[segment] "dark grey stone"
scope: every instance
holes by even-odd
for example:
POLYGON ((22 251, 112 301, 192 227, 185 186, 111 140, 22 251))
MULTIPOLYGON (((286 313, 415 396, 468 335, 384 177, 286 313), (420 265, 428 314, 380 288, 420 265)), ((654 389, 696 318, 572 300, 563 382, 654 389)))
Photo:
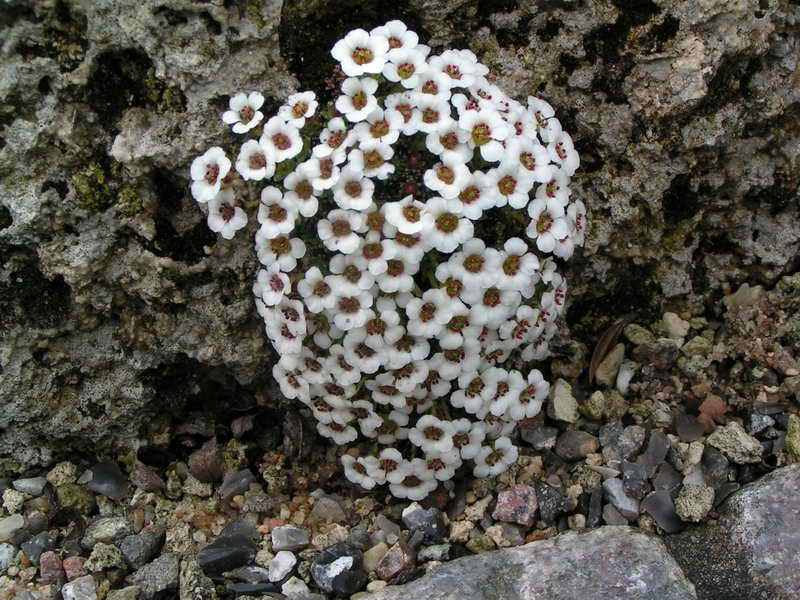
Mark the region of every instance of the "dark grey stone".
POLYGON ((401 586, 389 586, 374 594, 366 594, 361 600, 406 600, 410 599, 447 600, 466 598, 473 600, 529 600, 533 599, 560 600, 586 599, 591 600, 697 600, 693 588, 659 538, 629 527, 604 527, 586 532, 568 532, 550 539, 512 548, 457 559, 438 566, 420 579, 401 586))
POLYGON ((676 512, 672 496, 667 490, 658 490, 648 495, 640 504, 641 509, 653 517, 658 525, 662 529, 667 533, 675 533, 684 529, 685 525, 676 512))
POLYGON ((128 578, 129 582, 140 587, 139 600, 152 600, 167 597, 178 592, 179 581, 179 560, 177 555, 172 553, 166 553, 138 570, 128 578))
POLYGON ((121 540, 117 541, 116 544, 121 551, 125 560, 133 570, 139 569, 152 560, 157 555, 163 544, 165 539, 164 530, 156 532, 150 531, 145 531, 139 534, 127 536, 121 540))
POLYGON ((411 531, 421 531, 423 535, 422 543, 429 544, 438 544, 442 542, 447 534, 447 530, 441 512, 437 508, 424 509, 419 504, 413 503, 402 512, 402 519, 407 528, 411 531))
POLYGON ((315 556, 311 566, 311 575, 318 586, 325 592, 348 596, 361 590, 367 582, 367 574, 363 567, 363 552, 351 545, 343 542, 325 549, 315 556))
POLYGON ((246 535, 238 534, 223 535, 201 549, 198 554, 197 560, 204 573, 208 575, 218 575, 224 572, 246 565, 252 561, 255 555, 256 547, 252 539, 246 535))
POLYGON ((255 477, 249 469, 235 471, 228 471, 225 475, 223 481, 218 490, 218 495, 223 499, 227 500, 248 490, 250 483, 255 482, 255 477))
POLYGON ((92 477, 86 485, 87 489, 106 496, 114 500, 119 500, 123 498, 129 489, 129 481, 126 475, 122 473, 117 462, 103 462, 95 464, 91 469, 92 477))
POLYGON ((702 600, 795 600, 800 597, 800 571, 797 560, 800 553, 800 465, 793 465, 775 471, 732 495, 719 508, 719 519, 665 538, 665 542, 688 576, 693 581, 702 600))

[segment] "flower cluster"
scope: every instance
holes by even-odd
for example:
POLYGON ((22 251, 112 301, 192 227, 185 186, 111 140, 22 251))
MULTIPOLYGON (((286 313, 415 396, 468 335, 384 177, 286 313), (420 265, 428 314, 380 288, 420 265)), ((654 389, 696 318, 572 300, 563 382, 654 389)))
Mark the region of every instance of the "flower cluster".
POLYGON ((234 95, 222 119, 238 134, 256 133, 240 147, 234 166, 220 147, 212 148, 193 162, 191 191, 198 202, 208 204, 208 226, 228 239, 248 221, 235 191, 266 179, 275 184, 261 188, 255 244, 261 268, 253 287, 256 306, 279 359, 272 372, 285 396, 303 402, 315 416, 319 433, 342 445, 370 439, 342 457, 347 478, 367 489, 386 483, 394 496, 421 500, 469 460, 477 478, 501 474, 518 456, 510 437, 518 421, 538 414, 550 386, 530 363, 548 357, 548 341, 556 331, 568 286, 557 270, 557 259, 568 259, 583 241, 586 224, 584 203, 570 198, 570 179, 579 164, 578 155, 547 101, 529 96, 527 106, 508 97, 487 78, 488 70, 469 50, 448 50, 436 55, 398 20, 369 31, 355 29, 334 45, 331 54, 339 62, 338 95, 331 106, 320 106, 313 92, 295 93, 268 121, 260 111, 264 100, 258 92, 234 95))

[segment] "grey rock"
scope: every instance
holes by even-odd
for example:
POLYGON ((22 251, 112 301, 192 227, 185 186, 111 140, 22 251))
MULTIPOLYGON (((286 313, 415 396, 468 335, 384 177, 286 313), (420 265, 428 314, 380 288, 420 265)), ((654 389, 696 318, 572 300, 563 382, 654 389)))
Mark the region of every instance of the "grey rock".
POLYGON ((651 488, 645 468, 638 461, 634 463, 623 459, 622 466, 622 473, 623 487, 626 494, 631 497, 640 500, 649 492, 651 488))
POLYGON ((531 445, 536 450, 541 451, 554 448, 558 435, 558 429, 554 427, 547 427, 539 423, 534 422, 529 424, 521 424, 519 427, 521 435, 524 441, 531 445))
POLYGON ((134 586, 128 586, 120 589, 110 590, 106 596, 106 600, 138 600, 140 592, 139 586, 132 585, 134 586))
POLYGON ((255 544, 250 536, 238 533, 227 535, 221 535, 211 543, 203 547, 198 553, 197 560, 206 575, 216 575, 246 565, 253 560, 256 552, 255 544))
POLYGON ((217 596, 216 590, 213 581, 204 574, 199 564, 196 560, 183 560, 180 565, 179 582, 179 600, 216 600, 217 596))
POLYGON ((718 509, 720 514, 718 519, 665 538, 672 554, 697 587, 699 597, 714 600, 741 598, 751 600, 792 600, 800 597, 800 578, 796 558, 800 553, 800 496, 796 493, 800 486, 800 465, 792 465, 775 471, 734 493, 718 509))
POLYGON ((668 492, 672 497, 676 497, 683 480, 683 476, 668 463, 663 463, 659 467, 653 482, 654 489, 657 491, 662 490, 668 492))
POLYGON ((20 514, 15 514, 4 518, 0 518, 0 543, 12 539, 15 533, 24 527, 25 523, 24 517, 20 514))
POLYGON ((644 427, 637 425, 633 425, 625 427, 619 440, 619 447, 623 459, 630 459, 639 453, 644 443, 648 431, 644 427))
POLYGON ((165 537, 164 530, 158 531, 144 531, 135 535, 130 535, 116 542, 123 555, 125 560, 131 568, 135 570, 140 568, 152 560, 157 554, 163 545, 165 537))
POLYGON ((603 520, 606 525, 613 526, 628 526, 628 520, 611 504, 607 504, 603 506, 602 514, 603 520))
POLYGON ((756 463, 761 461, 762 449, 761 443, 746 432, 738 422, 733 421, 726 425, 718 427, 707 439, 707 443, 723 452, 733 462, 739 464, 756 463))
POLYGON ((422 542, 426 544, 438 544, 442 542, 447 533, 447 529, 444 522, 441 512, 435 508, 425 509, 417 503, 414 502, 404 509, 401 516, 404 524, 411 531, 421 531, 423 534, 422 542))
POLYGON ((342 524, 347 522, 347 516, 339 503, 334 498, 327 496, 322 496, 315 501, 307 520, 309 525, 325 521, 342 524))
POLYGON ((572 461, 579 460, 597 451, 599 444, 598 438, 588 432, 579 430, 569 430, 564 432, 560 435, 556 444, 555 451, 557 455, 566 460, 572 461))
POLYGON ((265 568, 256 566, 244 566, 222 574, 227 578, 243 581, 247 583, 261 583, 269 581, 269 570, 265 568))
POLYGON ((438 545, 424 546, 418 551, 417 558, 418 562, 422 563, 428 561, 445 561, 449 559, 451 547, 451 544, 436 544, 438 545))
POLYGON ((540 517, 543 522, 547 524, 553 524, 558 516, 564 511, 565 505, 565 498, 563 493, 554 487, 542 481, 537 480, 534 484, 540 517))
POLYGON ((222 498, 227 500, 237 495, 242 494, 249 488, 250 483, 255 482, 255 477, 249 469, 234 471, 228 471, 225 475, 217 493, 222 498))
POLYGON ((177 555, 173 553, 166 553, 139 569, 128 578, 131 583, 140 587, 140 600, 151 600, 155 598, 177 593, 179 582, 179 560, 177 555))
POLYGON ((128 477, 124 475, 116 462, 102 462, 95 465, 91 468, 91 479, 87 482, 86 487, 90 490, 108 497, 114 500, 119 500, 123 498, 127 492, 129 487, 128 477))
POLYGON ((654 518, 659 527, 667 533, 674 533, 683 529, 684 525, 676 510, 672 497, 668 491, 664 490, 657 490, 646 497, 641 503, 641 509, 654 518))
POLYGON ((428 600, 449 600, 455 598, 470 598, 474 600, 541 598, 552 600, 573 600, 577 598, 590 598, 594 600, 620 600, 620 590, 635 590, 635 597, 644 600, 696 600, 694 588, 667 552, 661 540, 629 527, 604 527, 585 533, 571 531, 550 539, 521 546, 454 560, 439 566, 421 578, 405 585, 387 587, 377 593, 364 595, 361 600, 399 600, 409 598, 424 598, 428 600), (575 565, 580 565, 580 576, 576 576, 575 565))
POLYGON ((96 583, 94 577, 87 575, 75 579, 67 583, 62 587, 61 592, 64 600, 96 600, 97 596, 96 583))
POLYGON ((291 552, 286 550, 277 552, 274 558, 269 563, 269 573, 268 578, 270 582, 279 582, 285 579, 291 572, 294 568, 297 562, 297 557, 291 552))
POLYGON ((47 483, 46 477, 41 476, 39 477, 16 479, 12 484, 15 490, 35 496, 38 496, 42 494, 44 487, 47 483))
POLYGON ((56 531, 43 531, 33 536, 25 542, 21 544, 21 548, 26 557, 35 565, 39 565, 39 558, 43 552, 54 548, 58 539, 56 531))
POLYGON ((710 446, 705 446, 702 459, 702 464, 705 483, 716 490, 728 481, 730 466, 728 459, 718 450, 710 446))
POLYGON ((91 522, 84 533, 81 544, 85 549, 91 550, 97 542, 112 542, 125 536, 133 534, 133 525, 126 517, 101 517, 91 522))
POLYGON ((271 533, 272 546, 274 551, 286 550, 293 551, 301 550, 308 546, 310 542, 309 534, 307 529, 287 525, 274 528, 271 533))
POLYGON ((101 542, 98 542, 94 547, 89 558, 85 563, 85 567, 91 572, 95 572, 118 568, 125 568, 125 561, 121 551, 114 545, 101 542))
POLYGON ((639 513, 639 500, 630 497, 625 493, 623 481, 619 479, 611 479, 603 482, 603 486, 606 496, 609 501, 623 516, 629 520, 637 518, 639 513))
POLYGON ((340 543, 325 549, 314 557, 311 568, 311 575, 318 586, 325 592, 340 595, 350 595, 361 590, 366 583, 367 575, 363 567, 363 553, 355 547, 345 543, 340 543))
POLYGON ((636 461, 642 467, 645 477, 649 478, 653 477, 657 469, 664 461, 670 446, 669 440, 663 432, 659 431, 651 431, 646 449, 636 461))
POLYGON ((0 574, 4 573, 17 555, 18 549, 10 543, 0 543, 0 574))

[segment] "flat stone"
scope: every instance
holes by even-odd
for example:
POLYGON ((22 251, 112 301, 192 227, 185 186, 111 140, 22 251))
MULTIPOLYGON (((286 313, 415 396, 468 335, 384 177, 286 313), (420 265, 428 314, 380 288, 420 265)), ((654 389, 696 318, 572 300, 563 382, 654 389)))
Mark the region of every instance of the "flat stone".
POLYGON ((285 551, 279 551, 269 563, 269 582, 279 582, 287 577, 297 563, 297 558, 292 552, 283 550, 285 551))
POLYGON ((570 423, 575 423, 579 418, 578 404, 572 393, 572 389, 569 383, 564 380, 559 378, 551 387, 547 409, 548 416, 553 419, 570 423))
POLYGON ((66 558, 63 561, 63 565, 68 581, 72 581, 89 573, 84 565, 85 559, 81 557, 75 556, 66 558))
POLYGON ((554 523, 557 517, 564 511, 565 503, 565 498, 561 491, 542 481, 537 480, 534 484, 534 488, 536 492, 536 498, 538 503, 540 518, 546 524, 550 524, 554 523))
POLYGON ((633 323, 631 323, 624 328, 623 333, 626 338, 632 343, 636 345, 651 343, 656 342, 656 337, 648 330, 640 325, 633 323))
POLYGON ((18 553, 18 549, 10 543, 0 543, 0 574, 4 574, 18 553))
POLYGON ((85 567, 91 572, 95 572, 104 571, 117 568, 125 568, 126 564, 121 551, 114 545, 101 542, 98 542, 94 547, 89 558, 85 563, 85 567))
POLYGON ((33 496, 38 496, 42 494, 44 487, 47 483, 46 477, 42 476, 39 477, 16 479, 12 484, 14 489, 20 492, 32 495, 33 496))
POLYGON ((135 570, 140 568, 155 558, 164 543, 165 536, 163 530, 156 531, 144 531, 139 534, 127 536, 121 540, 117 541, 116 544, 120 549, 125 560, 132 569, 135 570))
POLYGON ((609 501, 623 516, 629 520, 637 518, 639 514, 639 500, 629 497, 624 490, 623 480, 617 479, 611 479, 603 482, 603 486, 606 496, 609 501))
POLYGON ((363 568, 363 555, 360 550, 346 543, 340 543, 323 550, 314 557, 311 567, 311 575, 318 586, 325 592, 348 596, 362 589, 366 583, 367 574, 363 568))
POLYGON ((96 600, 97 594, 96 583, 94 577, 89 575, 78 578, 64 585, 61 590, 63 600, 96 600))
POLYGON ((733 462, 739 464, 757 463, 761 461, 763 448, 760 442, 746 432, 738 422, 733 421, 726 425, 717 427, 715 431, 707 437, 707 443, 723 452, 733 462))
POLYGON ((154 600, 177 592, 179 583, 179 560, 177 555, 172 553, 166 553, 141 568, 129 577, 130 583, 140 587, 140 600, 154 600))
POLYGON ((603 506, 602 514, 604 523, 609 526, 628 526, 628 520, 611 504, 607 504, 603 506))
POLYGON ((11 539, 17 531, 23 528, 25 524, 25 518, 20 514, 15 514, 4 518, 0 518, 0 542, 5 542, 11 539))
POLYGON ((527 424, 520 424, 519 429, 523 440, 532 446, 536 450, 541 451, 554 448, 558 435, 558 429, 554 427, 547 427, 539 423, 534 422, 527 424))
POLYGON ((792 465, 774 471, 731 495, 718 509, 718 518, 664 539, 673 555, 696 586, 699 598, 717 599, 792 600, 800 598, 800 571, 797 560, 800 555, 800 493, 800 465, 792 465))
POLYGON ((217 600, 217 594, 213 581, 203 573, 202 569, 196 560, 185 559, 181 561, 179 579, 179 600, 217 600))
POLYGON ((685 337, 690 329, 690 323, 682 319, 676 314, 672 312, 665 312, 662 318, 662 324, 669 338, 676 339, 680 339, 685 337))
POLYGON ((447 531, 441 511, 436 508, 425 509, 417 503, 412 503, 403 510, 401 517, 407 528, 412 532, 419 531, 423 533, 422 542, 428 544, 437 544, 442 542, 446 535, 447 531))
POLYGON ((388 550, 382 558, 375 571, 376 576, 381 580, 388 581, 403 574, 412 571, 416 564, 416 552, 412 549, 408 543, 401 539, 388 550))
POLYGON ((132 523, 126 517, 102 517, 91 522, 84 533, 81 544, 85 549, 90 550, 99 542, 110 543, 125 536, 134 534, 132 523))
MULTIPOLYGON (((53 551, 48 551, 41 554, 39 562, 40 576, 39 581, 42 583, 52 583, 59 584, 66 582, 66 575, 63 568, 62 561, 58 554, 53 551)), ((1 566, 0 572, 4 570, 1 566)))
POLYGON ((347 522, 347 516, 339 503, 333 498, 326 496, 322 496, 316 500, 306 522, 310 525, 327 521, 342 524, 347 522))
POLYGON ((569 430, 564 432, 559 437, 555 449, 557 455, 566 460, 572 461, 579 460, 597 451, 599 447, 599 442, 597 437, 585 431, 577 430, 569 430))
POLYGON ((133 585, 118 589, 109 591, 106 597, 106 600, 138 600, 140 594, 140 590, 139 586, 133 585))
POLYGON ((253 560, 256 552, 256 547, 250 536, 239 533, 230 535, 222 535, 212 542, 201 549, 198 553, 197 560, 206 575, 217 575, 248 564, 253 560))
POLYGON ((243 494, 256 479, 252 472, 248 469, 243 470, 229 471, 225 475, 223 481, 218 490, 218 495, 226 501, 237 495, 243 494))
POLYGON ((410 599, 443 600, 466 598, 473 600, 523 600, 527 599, 570 600, 581 598, 596 600, 620 600, 627 597, 651 600, 696 600, 692 585, 686 578, 660 539, 630 527, 604 527, 588 532, 569 531, 553 538, 517 547, 460 558, 437 566, 421 578, 404 585, 389 586, 375 593, 360 596, 360 600, 406 600, 410 599), (630 595, 624 595, 620 590, 631 590, 630 595), (576 576, 576 565, 580 565, 580 575, 576 576))
POLYGON ((450 556, 451 545, 446 543, 445 544, 441 544, 426 546, 420 549, 417 556, 419 562, 422 563, 429 561, 437 561, 442 562, 448 560, 450 556))
POLYGON ((536 513, 538 506, 536 491, 533 487, 519 484, 502 491, 498 494, 496 507, 491 516, 496 520, 508 522, 531 527, 536 523, 536 513))
POLYGON ((625 344, 619 343, 606 355, 598 366, 595 375, 595 380, 599 383, 607 387, 611 387, 615 384, 617 373, 624 359, 625 351, 625 344))
POLYGON ((365 551, 363 555, 363 564, 365 571, 369 573, 375 570, 383 557, 389 549, 389 545, 384 542, 379 542, 379 543, 365 551))
POLYGON ((35 565, 38 565, 41 554, 45 551, 55 548, 57 540, 57 534, 48 530, 40 532, 21 544, 21 548, 26 557, 35 565))
POLYGON ((288 525, 276 527, 272 530, 271 536, 273 551, 279 551, 283 550, 296 551, 306 548, 310 543, 309 533, 307 529, 288 525))
POLYGON ((114 500, 121 500, 126 494, 129 488, 129 482, 127 476, 123 473, 116 462, 103 462, 95 464, 91 469, 91 479, 86 483, 86 487, 93 492, 104 495, 114 500))
POLYGON ((641 509, 654 518, 659 527, 667 533, 674 533, 682 530, 685 526, 678 515, 672 498, 669 492, 665 490, 658 490, 648 495, 641 503, 641 509))

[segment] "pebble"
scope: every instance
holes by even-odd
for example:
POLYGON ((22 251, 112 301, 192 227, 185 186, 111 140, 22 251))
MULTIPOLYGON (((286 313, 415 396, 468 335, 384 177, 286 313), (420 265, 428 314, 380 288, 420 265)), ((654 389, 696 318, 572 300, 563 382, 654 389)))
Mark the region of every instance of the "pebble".
POLYGON ((191 454, 187 462, 189 470, 193 476, 203 483, 215 482, 221 480, 224 472, 224 459, 215 437, 204 443, 202 447, 191 454))
POLYGON ((42 531, 21 544, 21 548, 24 554, 34 565, 38 565, 41 554, 45 551, 54 549, 58 538, 56 532, 42 531))
POLYGON ((271 533, 272 549, 277 552, 282 550, 297 551, 306 548, 310 543, 309 533, 307 529, 288 525, 275 527, 271 533))
POLYGON ((62 587, 61 592, 63 600, 96 600, 97 596, 97 591, 95 579, 90 575, 85 575, 67 583, 62 587))
POLYGON ((365 570, 369 573, 373 572, 377 567, 383 557, 389 549, 389 547, 385 542, 381 541, 364 552, 363 557, 363 565, 365 570))
POLYGON ((421 563, 429 561, 445 561, 449 559, 451 550, 451 544, 446 543, 422 547, 418 552, 418 561, 421 563))
POLYGON ((269 582, 278 582, 287 577, 297 563, 297 558, 292 552, 283 550, 278 552, 269 564, 269 582))
POLYGON ((119 548, 111 544, 98 542, 94 547, 89 558, 85 563, 85 567, 91 572, 97 572, 117 568, 125 568, 125 561, 119 548))
POLYGON ((676 340, 684 338, 690 330, 690 323, 682 319, 676 314, 672 312, 665 312, 662 318, 662 324, 668 337, 676 340))
POLYGON ((624 328, 623 332, 625 337, 632 343, 636 345, 652 343, 656 341, 655 336, 648 330, 640 325, 633 323, 631 323, 624 328))
POLYGON ((127 536, 116 543, 122 553, 125 560, 133 570, 140 568, 155 558, 164 543, 164 531, 160 530, 156 532, 152 531, 144 531, 139 534, 127 536))
POLYGON ((327 521, 341 524, 347 522, 347 516, 339 503, 334 498, 327 496, 321 496, 315 503, 310 513, 307 521, 309 525, 327 521))
POLYGON ((672 411, 676 431, 681 440, 685 442, 691 442, 700 438, 705 432, 705 427, 696 417, 688 415, 679 410, 672 411))
POLYGON ((723 452, 733 462, 739 464, 756 463, 761 462, 762 450, 761 442, 747 434, 738 422, 733 421, 728 424, 717 428, 707 439, 707 443, 723 452))
POLYGON ((625 344, 618 343, 603 359, 596 369, 595 376, 595 380, 606 387, 610 387, 614 385, 620 366, 624 360, 625 348, 625 344))
POLYGON ((564 511, 565 497, 561 491, 546 483, 541 481, 536 481, 534 485, 541 520, 546 524, 550 524, 554 523, 557 517, 564 511))
POLYGON ((622 464, 622 478, 624 491, 629 497, 641 500, 651 489, 647 472, 640 462, 631 462, 623 459, 622 464))
POLYGON ((109 591, 106 600, 138 600, 140 593, 140 587, 136 585, 128 586, 123 588, 109 591))
POLYGON ((616 389, 620 394, 625 395, 629 389, 630 383, 638 370, 641 366, 639 363, 631 360, 626 360, 620 365, 616 380, 616 389))
POLYGON ((602 513, 604 522, 608 525, 615 526, 628 526, 628 520, 611 504, 604 505, 602 513))
POLYGON ((491 516, 496 520, 519 524, 528 527, 532 527, 536 521, 536 513, 538 506, 536 491, 534 487, 526 485, 515 485, 508 489, 501 491, 498 495, 495 509, 491 516))
POLYGON ((607 498, 612 505, 626 518, 630 520, 636 519, 639 514, 639 501, 626 495, 624 490, 623 481, 619 479, 612 479, 603 482, 603 487, 607 498))
POLYGON ((18 479, 12 482, 14 489, 20 492, 34 496, 38 496, 42 494, 47 481, 46 477, 42 476, 38 477, 18 479))
POLYGON ((63 565, 68 581, 72 581, 89 573, 88 572, 84 565, 86 559, 76 556, 63 559, 63 565))
POLYGON ((153 468, 137 460, 134 464, 130 474, 130 481, 136 487, 147 492, 160 492, 166 490, 166 483, 159 473, 153 468))
POLYGON ((256 566, 245 566, 223 573, 223 576, 228 578, 240 580, 249 583, 259 583, 269 581, 269 569, 256 566))
POLYGON ((683 345, 679 350, 686 356, 706 356, 710 354, 712 350, 712 342, 702 336, 699 335, 694 337, 683 345))
POLYGON ((256 549, 251 536, 244 533, 233 533, 228 535, 222 535, 212 542, 201 549, 198 553, 197 560, 205 575, 217 575, 223 572, 232 570, 238 567, 246 565, 252 561, 255 555, 256 549))
POLYGON ((559 437, 555 449, 557 455, 566 460, 572 461, 579 460, 597 451, 599 447, 599 443, 598 438, 585 431, 577 430, 569 430, 564 432, 559 437))
POLYGON ((408 572, 412 571, 416 564, 416 552, 412 549, 408 543, 401 539, 388 550, 384 555, 375 570, 375 574, 380 580, 388 581, 408 572))
POLYGON ((554 427, 546 427, 539 423, 534 423, 524 424, 520 426, 521 437, 537 451, 542 451, 554 448, 558 434, 558 429, 554 427))
POLYGON ((426 509, 414 502, 403 510, 401 517, 406 527, 411 531, 420 531, 423 535, 422 542, 428 544, 437 544, 442 542, 446 534, 446 528, 441 511, 435 508, 426 509))
POLYGON ((683 487, 675 501, 675 508, 677 513, 683 521, 697 522, 701 521, 713 507, 715 494, 714 489, 709 486, 702 484, 688 484, 683 487))
POLYGON ((330 547, 323 550, 316 555, 311 564, 311 575, 316 583, 324 592, 347 596, 359 591, 366 584, 367 574, 363 568, 363 553, 355 547, 343 542, 330 547))
POLYGON ((467 549, 476 554, 493 551, 497 548, 491 537, 485 534, 481 534, 469 539, 465 545, 467 549))
POLYGON ((77 469, 76 464, 66 461, 57 464, 47 473, 46 478, 48 482, 55 487, 58 487, 64 484, 75 483, 77 476, 77 469))
POLYGON ((91 550, 97 542, 102 542, 109 543, 115 540, 134 533, 132 524, 126 517, 101 517, 91 522, 85 531, 81 543, 84 549, 91 550))
POLYGON ((450 530, 448 538, 450 542, 465 542, 469 539, 470 533, 475 527, 475 523, 471 521, 454 521, 450 523, 450 530))
POLYGON ((127 493, 129 486, 128 478, 123 474, 116 462, 103 462, 95 464, 91 469, 91 478, 86 484, 87 489, 94 492, 118 501, 122 499, 127 493))
POLYGON ((242 494, 248 490, 250 484, 255 481, 255 477, 249 469, 228 471, 225 475, 222 483, 217 492, 220 497, 225 500, 229 500, 235 496, 242 494))
POLYGON ((555 420, 574 423, 579 419, 578 404, 572 393, 572 389, 569 383, 563 379, 559 378, 550 389, 549 400, 547 404, 547 413, 549 417, 555 420))
POLYGON ((659 431, 652 431, 646 449, 636 461, 641 466, 646 477, 649 478, 653 477, 657 469, 664 461, 670 446, 670 442, 666 435, 659 431))
POLYGON ((138 570, 129 577, 130 582, 140 587, 140 600, 151 600, 172 595, 178 590, 179 578, 179 560, 177 555, 173 553, 165 553, 138 570))
POLYGON ((74 483, 65 483, 56 488, 56 496, 59 504, 62 508, 74 508, 79 514, 88 515, 94 512, 97 503, 94 495, 82 486, 74 483))
POLYGON ((625 427, 619 440, 619 447, 622 458, 629 459, 638 454, 643 446, 647 433, 646 429, 639 425, 633 425, 625 427))
POLYGON ((667 533, 674 533, 683 529, 684 525, 677 513, 674 505, 672 497, 668 491, 664 490, 657 490, 646 497, 641 504, 641 509, 654 518, 659 527, 667 533))
POLYGON ((582 529, 586 527, 586 523, 587 521, 586 516, 580 513, 578 513, 568 517, 567 521, 569 529, 582 529))
POLYGON ((673 497, 677 494, 682 482, 683 476, 669 464, 665 462, 660 465, 657 471, 656 475, 653 479, 653 484, 656 491, 662 490, 667 492, 673 497))
POLYGON ((185 495, 196 496, 202 498, 207 498, 211 496, 213 492, 213 487, 211 483, 207 482, 202 482, 200 481, 189 473, 186 476, 183 482, 182 490, 185 495))
MULTIPOLYGON (((48 551, 41 554, 39 562, 40 574, 39 582, 44 583, 63 584, 66 580, 66 575, 62 565, 62 561, 57 552, 52 551, 48 551)), ((0 566, 0 571, 4 570, 0 566)))
POLYGON ((503 522, 490 526, 485 529, 486 535, 489 536, 497 547, 502 548, 522 545, 525 541, 524 528, 518 525, 503 522))
POLYGON ((0 543, 0 574, 6 571, 9 567, 16 556, 18 551, 16 547, 8 543, 0 543))
POLYGON ((16 513, 20 512, 27 497, 27 495, 12 488, 8 488, 2 493, 3 502, 3 506, 8 513, 16 513))
POLYGON ((311 592, 305 582, 295 576, 292 576, 282 585, 281 590, 282 593, 290 598, 303 597, 311 592))
POLYGON ((634 348, 632 355, 637 362, 645 364, 661 371, 665 371, 673 367, 678 358, 680 351, 675 340, 662 338, 656 342, 651 344, 643 344, 634 348))
POLYGON ((0 518, 0 542, 5 542, 11 539, 17 531, 19 531, 25 524, 25 518, 20 514, 15 514, 4 518, 0 518))

